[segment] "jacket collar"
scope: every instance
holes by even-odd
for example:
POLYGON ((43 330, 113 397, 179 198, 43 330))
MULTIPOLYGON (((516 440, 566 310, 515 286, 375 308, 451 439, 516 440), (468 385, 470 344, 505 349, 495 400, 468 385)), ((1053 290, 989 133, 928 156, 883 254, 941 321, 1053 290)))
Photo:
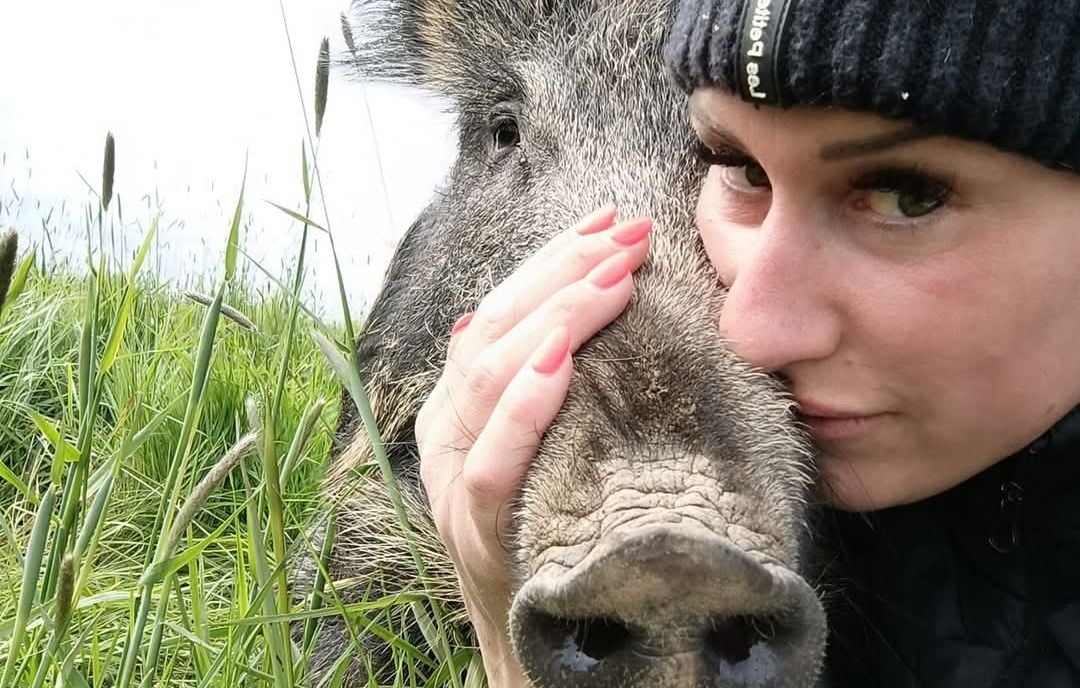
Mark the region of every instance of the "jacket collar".
POLYGON ((908 686, 956 688, 978 685, 1028 686, 1024 674, 1029 671, 1068 672, 1074 662, 1080 673, 1080 640, 1080 527, 1080 411, 1078 407, 1023 449, 951 490, 920 502, 868 514, 826 513, 824 535, 828 555, 822 576, 830 594, 830 664, 840 686, 908 686))

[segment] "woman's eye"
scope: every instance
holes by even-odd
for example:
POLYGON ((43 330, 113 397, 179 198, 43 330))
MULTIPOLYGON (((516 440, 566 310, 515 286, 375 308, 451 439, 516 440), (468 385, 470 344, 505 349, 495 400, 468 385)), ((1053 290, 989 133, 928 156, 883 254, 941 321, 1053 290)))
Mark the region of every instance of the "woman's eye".
POLYGON ((760 189, 769 188, 771 184, 767 174, 761 166, 755 162, 751 162, 738 167, 730 167, 726 170, 726 174, 733 185, 739 188, 743 188, 760 189))
POLYGON ((928 215, 945 205, 952 193, 951 184, 917 169, 901 169, 877 170, 854 180, 852 186, 864 192, 860 205, 866 209, 882 217, 900 220, 914 219, 928 215))
POLYGON ((771 184, 767 174, 761 165, 741 151, 726 147, 714 148, 707 146, 703 143, 699 143, 698 154, 699 158, 708 165, 723 168, 723 177, 726 183, 737 190, 748 191, 756 191, 769 188, 771 184))
POLYGON ((873 190, 868 193, 866 204, 870 210, 880 215, 887 217, 910 219, 918 218, 929 214, 941 207, 945 201, 945 195, 937 193, 925 194, 918 194, 895 190, 873 190))

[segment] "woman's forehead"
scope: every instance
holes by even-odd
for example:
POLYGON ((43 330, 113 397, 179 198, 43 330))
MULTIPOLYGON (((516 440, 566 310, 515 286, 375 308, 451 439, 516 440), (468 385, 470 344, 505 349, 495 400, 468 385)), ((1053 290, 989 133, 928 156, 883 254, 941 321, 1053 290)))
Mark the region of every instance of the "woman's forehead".
POLYGON ((854 112, 837 108, 820 108, 800 106, 784 110, 750 104, 724 91, 715 88, 696 90, 690 100, 691 119, 695 129, 703 139, 722 139, 729 143, 749 148, 757 139, 781 137, 805 141, 816 148, 822 161, 842 160, 882 152, 936 135, 932 132, 909 122, 890 120, 873 114, 854 112))
POLYGON ((844 174, 855 166, 878 163, 912 166, 986 188, 994 188, 1003 183, 1010 189, 1024 188, 1026 195, 1050 202, 1066 200, 1073 205, 1080 196, 1080 174, 1051 168, 1023 155, 998 149, 989 144, 932 132, 903 120, 892 120, 873 114, 832 107, 797 106, 792 108, 756 107, 719 88, 695 90, 690 99, 690 113, 693 126, 702 142, 713 150, 729 148, 755 159, 778 181, 784 169, 802 181, 833 179, 828 171, 844 174))
MULTIPOLYGON (((844 162, 854 164, 896 154, 913 163, 957 171, 965 170, 975 177, 991 177, 1028 170, 1050 172, 1045 167, 1023 156, 1000 151, 987 144, 936 133, 909 121, 888 119, 875 114, 830 107, 797 106, 789 109, 754 106, 718 88, 696 90, 689 101, 692 124, 702 142, 712 148, 729 147, 759 159, 762 163, 842 167, 844 162)), ((1080 176, 1074 179, 1080 185, 1080 176)))

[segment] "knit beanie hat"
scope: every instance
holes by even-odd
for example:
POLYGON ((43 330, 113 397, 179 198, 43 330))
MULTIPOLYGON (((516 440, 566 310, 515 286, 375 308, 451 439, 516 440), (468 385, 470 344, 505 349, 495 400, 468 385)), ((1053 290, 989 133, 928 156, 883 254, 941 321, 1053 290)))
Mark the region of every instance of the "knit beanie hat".
POLYGON ((989 143, 1005 150, 1021 153, 1050 166, 1080 171, 1080 0, 681 0, 663 55, 676 84, 688 92, 702 86, 715 86, 736 93, 749 102, 785 107, 795 105, 836 106, 910 120, 932 131, 989 143))

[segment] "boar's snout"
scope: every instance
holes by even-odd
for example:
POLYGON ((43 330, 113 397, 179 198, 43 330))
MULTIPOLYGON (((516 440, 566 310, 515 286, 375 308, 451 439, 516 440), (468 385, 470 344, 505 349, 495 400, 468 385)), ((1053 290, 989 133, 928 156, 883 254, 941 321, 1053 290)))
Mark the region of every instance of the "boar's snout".
POLYGON ((578 564, 568 569, 553 566, 537 572, 518 592, 511 613, 511 628, 519 656, 537 686, 591 688, 691 686, 705 688, 809 688, 816 681, 825 638, 825 617, 815 593, 803 579, 780 564, 762 563, 717 534, 679 524, 666 524, 606 535, 578 564))

